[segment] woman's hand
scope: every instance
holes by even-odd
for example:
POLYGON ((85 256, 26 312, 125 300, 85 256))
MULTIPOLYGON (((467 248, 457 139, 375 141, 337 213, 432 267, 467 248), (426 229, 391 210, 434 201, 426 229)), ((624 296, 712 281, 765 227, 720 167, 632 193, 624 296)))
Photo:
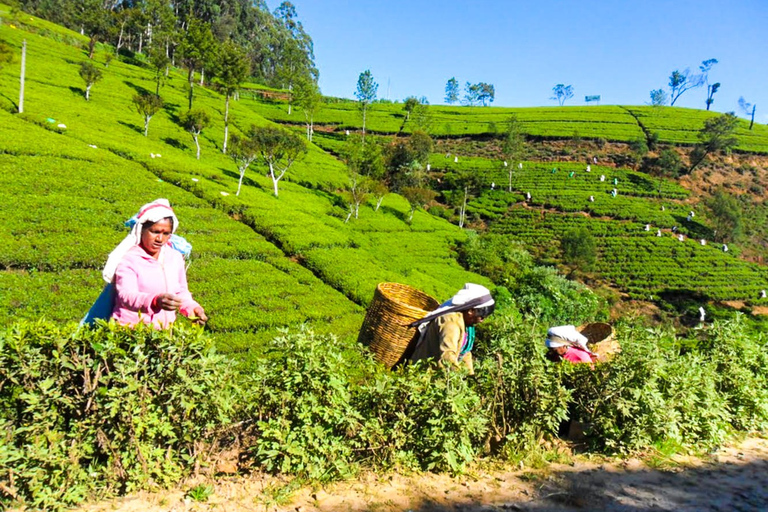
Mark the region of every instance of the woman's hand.
POLYGON ((203 325, 207 322, 208 318, 203 309, 204 308, 197 306, 193 311, 194 317, 190 316, 190 319, 195 323, 199 325, 203 325))
POLYGON ((174 311, 178 310, 181 306, 181 302, 176 295, 166 293, 164 294, 160 294, 155 297, 154 302, 155 307, 158 307, 163 310, 170 311, 174 311))

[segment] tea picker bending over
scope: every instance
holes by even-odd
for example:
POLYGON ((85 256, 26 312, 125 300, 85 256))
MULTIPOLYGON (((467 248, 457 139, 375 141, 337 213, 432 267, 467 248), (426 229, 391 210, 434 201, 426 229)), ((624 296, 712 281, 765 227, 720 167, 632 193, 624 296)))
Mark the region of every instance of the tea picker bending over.
POLYGON ((446 367, 464 365, 470 374, 474 373, 471 351, 474 345, 475 327, 494 311, 495 303, 488 289, 480 285, 468 283, 449 300, 423 318, 411 324, 417 327, 420 333, 411 361, 427 359, 439 362, 446 367))
POLYGON ((176 318, 176 311, 187 317, 195 316, 198 323, 206 323, 207 317, 203 308, 194 300, 188 289, 184 259, 180 251, 171 246, 171 238, 179 223, 175 213, 166 199, 159 199, 143 206, 135 217, 128 221, 131 231, 110 255, 103 271, 103 278, 107 283, 114 282, 116 295, 111 318, 124 325, 134 326, 141 322, 159 329, 169 328, 176 318))
POLYGON ((548 349, 547 357, 550 361, 557 362, 564 360, 574 363, 593 363, 595 354, 587 348, 588 339, 583 335, 572 325, 551 327, 548 331, 545 343, 548 349))

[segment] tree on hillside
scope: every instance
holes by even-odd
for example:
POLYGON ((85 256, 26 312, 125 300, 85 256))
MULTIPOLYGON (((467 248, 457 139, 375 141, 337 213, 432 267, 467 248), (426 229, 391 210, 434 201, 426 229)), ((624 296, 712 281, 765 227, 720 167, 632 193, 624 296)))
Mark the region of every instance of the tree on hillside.
POLYGON ((293 96, 295 104, 302 110, 305 119, 307 140, 312 143, 314 131, 314 117, 320 107, 322 100, 322 95, 317 82, 309 77, 302 77, 297 81, 293 96))
POLYGON ((475 170, 459 170, 446 176, 445 184, 451 190, 445 193, 446 198, 451 205, 458 209, 459 213, 459 227, 463 228, 466 221, 466 211, 468 203, 482 186, 482 180, 479 175, 475 170))
MULTIPOLYGON (((290 2, 284 0, 272 14, 286 36, 279 37, 273 45, 277 63, 275 73, 277 79, 282 87, 292 92, 297 81, 303 79, 318 80, 318 71, 314 65, 313 44, 311 39, 299 21, 295 6, 290 2)), ((288 104, 288 114, 292 114, 293 96, 291 93, 288 104)))
POLYGON ((719 88, 721 83, 710 84, 708 80, 708 75, 713 66, 718 63, 717 59, 707 59, 709 60, 702 61, 702 63, 699 67, 704 85, 705 83, 707 87, 706 110, 710 110, 711 105, 714 101, 713 97, 719 88))
POLYGON ((405 187, 401 189, 401 194, 408 202, 410 206, 410 211, 407 223, 411 223, 416 209, 422 207, 436 198, 437 194, 436 192, 428 188, 420 186, 414 186, 412 187, 405 187))
MULTIPOLYGON (((239 179, 236 196, 239 196, 243 180, 245 173, 254 160, 260 156, 254 139, 249 136, 242 136, 233 135, 231 147, 229 152, 229 156, 235 163, 238 169, 239 179)), ((253 126, 251 132, 256 128, 253 126)))
POLYGON ((95 48, 97 42, 106 38, 108 34, 110 23, 109 11, 104 9, 102 0, 81 0, 75 4, 77 11, 77 22, 80 26, 81 32, 89 37, 88 48, 88 58, 93 59, 95 48))
POLYGON ((432 122, 432 118, 429 109, 429 103, 426 97, 422 96, 411 112, 411 122, 413 131, 419 131, 428 132, 432 122))
POLYGON ((483 83, 485 82, 481 82, 477 84, 478 90, 478 99, 482 104, 483 106, 487 106, 494 101, 495 97, 495 88, 493 84, 483 83))
POLYGON ((429 157, 432 152, 434 144, 433 140, 430 135, 425 132, 418 130, 413 132, 408 141, 414 161, 418 162, 422 167, 426 167, 429 162, 429 157))
POLYGON ((550 99, 558 101, 559 105, 563 106, 568 99, 572 98, 574 94, 572 85, 557 84, 552 88, 553 95, 550 99))
POLYGON ((378 211, 385 196, 389 193, 389 189, 383 181, 379 180, 371 180, 371 184, 370 191, 376 201, 376 205, 373 211, 378 211))
POLYGON ((748 102, 741 96, 738 101, 738 104, 743 113, 748 116, 751 116, 751 120, 749 128, 751 131, 753 127, 756 108, 756 106, 748 102))
POLYGON ((91 87, 96 83, 102 79, 102 72, 90 61, 85 61, 80 63, 80 67, 79 72, 80 76, 84 81, 86 85, 85 94, 85 99, 89 101, 91 87))
POLYGON ((718 189, 712 197, 704 202, 709 209, 714 229, 714 239, 719 242, 727 241, 736 241, 740 237, 743 226, 743 217, 741 207, 738 200, 734 196, 730 195, 722 189, 718 189))
POLYGON ((451 105, 457 103, 459 100, 459 83, 454 76, 447 81, 445 92, 445 102, 451 105))
POLYGON ((418 97, 412 96, 408 96, 404 101, 403 105, 403 109, 406 113, 406 123, 410 118, 411 114, 416 107, 419 103, 418 97))
POLYGON ((361 175, 377 180, 383 180, 386 174, 384 159, 380 145, 375 143, 370 143, 363 146, 360 141, 361 136, 357 134, 351 134, 347 139, 342 148, 340 157, 346 164, 348 168, 361 175))
POLYGON ((512 192, 512 179, 514 167, 514 163, 524 159, 526 151, 525 142, 525 137, 522 131, 522 127, 516 115, 512 114, 507 122, 507 128, 501 146, 502 156, 507 164, 508 177, 509 177, 508 191, 512 192))
POLYGON ((196 19, 192 19, 189 24, 186 31, 183 36, 177 50, 183 65, 187 70, 188 76, 188 109, 191 110, 193 103, 194 73, 195 69, 201 70, 210 62, 215 50, 215 42, 210 27, 206 24, 196 19))
POLYGON ((227 149, 229 126, 229 108, 230 100, 239 90, 242 83, 247 77, 249 73, 249 64, 243 51, 236 45, 229 41, 220 46, 215 66, 215 80, 221 91, 225 96, 224 131, 224 136, 222 148, 222 152, 226 154, 227 149))
POLYGON ((285 129, 269 126, 262 127, 252 127, 249 133, 249 137, 252 141, 261 159, 269 168, 269 175, 273 183, 274 195, 278 197, 278 182, 282 179, 293 163, 307 152, 307 146, 304 140, 293 132, 285 129))
POLYGON ((651 106, 662 106, 666 105, 668 101, 668 97, 666 92, 662 89, 658 89, 654 90, 650 91, 651 106))
POLYGON ((692 172, 709 154, 713 154, 721 151, 727 152, 737 144, 738 140, 734 133, 738 123, 738 119, 732 111, 714 118, 707 119, 704 126, 698 134, 700 142, 692 151, 690 157, 690 166, 688 172, 692 172))
POLYGON ((704 76, 700 74, 693 74, 687 67, 682 73, 678 70, 674 70, 669 77, 670 97, 670 105, 673 106, 677 100, 682 94, 691 89, 701 87, 704 82, 704 76))
POLYGON ((573 229, 565 233, 562 237, 560 241, 564 263, 572 266, 577 269, 584 271, 590 270, 595 264, 597 254, 596 243, 592 233, 585 227, 573 229))
POLYGON ((184 128, 186 130, 192 134, 197 149, 196 158, 200 160, 200 150, 199 137, 203 129, 209 125, 210 121, 210 116, 206 111, 199 109, 195 109, 185 112, 181 117, 181 124, 184 128))
POLYGON ((161 97, 150 93, 141 93, 134 96, 132 100, 138 113, 142 115, 144 119, 144 136, 148 137, 148 126, 151 119, 159 110, 163 108, 163 101, 161 97))
POLYGON ((153 47, 149 53, 149 62, 153 71, 154 71, 156 86, 156 95, 159 96, 160 89, 164 84, 167 76, 167 72, 171 62, 164 49, 159 47, 153 47))
POLYGON ((481 92, 479 84, 472 84, 466 81, 464 89, 465 93, 462 103, 467 106, 473 106, 477 105, 480 101, 480 94, 481 92))
POLYGON ((357 87, 355 92, 355 96, 358 100, 359 107, 362 113, 362 144, 364 144, 365 140, 366 114, 369 106, 376 98, 378 88, 378 84, 374 80, 373 76, 369 69, 360 74, 357 83, 357 87))
POLYGON ((658 189, 659 194, 661 196, 664 179, 677 179, 683 168, 683 163, 681 157, 675 150, 669 148, 661 151, 658 157, 654 158, 647 157, 643 159, 643 168, 650 174, 659 178, 658 189))
POLYGON ((349 169, 349 181, 346 188, 344 196, 349 205, 349 214, 345 221, 346 224, 353 215, 356 220, 359 216, 359 208, 362 203, 367 200, 370 194, 372 186, 372 180, 366 176, 362 176, 353 169, 349 169))

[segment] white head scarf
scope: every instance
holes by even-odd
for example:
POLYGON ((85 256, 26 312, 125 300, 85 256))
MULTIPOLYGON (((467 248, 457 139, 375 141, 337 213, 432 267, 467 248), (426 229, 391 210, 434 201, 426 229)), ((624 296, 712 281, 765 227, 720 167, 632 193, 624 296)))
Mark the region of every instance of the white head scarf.
POLYGON ((108 283, 112 282, 117 267, 127 252, 133 247, 140 244, 142 227, 146 223, 154 223, 168 217, 172 217, 172 232, 175 232, 179 223, 177 218, 167 199, 158 199, 142 206, 137 214, 126 222, 126 225, 131 227, 131 231, 115 249, 110 254, 102 273, 103 279, 108 283))
POLYGON ((453 312, 464 311, 475 308, 480 308, 490 306, 496 304, 487 288, 481 285, 468 283, 450 299, 442 304, 435 310, 431 312, 423 318, 411 324, 413 326, 424 324, 440 316, 453 312))
POLYGON ((550 348, 555 348, 565 346, 576 346, 584 350, 589 353, 592 353, 587 347, 588 338, 583 335, 572 325, 567 325, 549 328, 545 345, 550 348))

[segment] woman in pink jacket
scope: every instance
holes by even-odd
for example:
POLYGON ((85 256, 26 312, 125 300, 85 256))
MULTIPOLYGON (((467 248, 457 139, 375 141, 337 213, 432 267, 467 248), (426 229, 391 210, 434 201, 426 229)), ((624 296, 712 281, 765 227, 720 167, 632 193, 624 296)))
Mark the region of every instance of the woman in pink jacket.
POLYGON ((132 231, 111 254, 103 273, 104 280, 115 283, 116 297, 111 318, 124 325, 134 326, 141 322, 162 329, 170 327, 175 320, 177 311, 188 317, 195 317, 196 322, 203 324, 208 320, 204 310, 193 298, 187 287, 186 273, 183 255, 170 245, 170 238, 178 226, 178 221, 168 201, 162 198, 143 206, 137 215, 131 221, 132 231))

